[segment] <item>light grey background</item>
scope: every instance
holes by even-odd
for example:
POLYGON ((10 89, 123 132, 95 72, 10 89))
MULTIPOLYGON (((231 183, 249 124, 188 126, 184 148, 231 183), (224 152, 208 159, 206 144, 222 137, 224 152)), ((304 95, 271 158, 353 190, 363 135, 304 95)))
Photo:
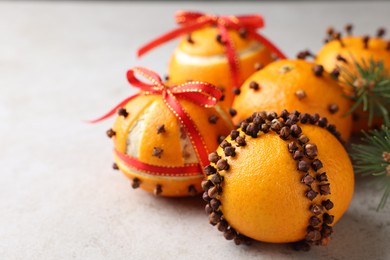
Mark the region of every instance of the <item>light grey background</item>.
POLYGON ((235 246, 233 242, 226 241, 216 229, 209 225, 200 199, 173 199, 157 198, 140 190, 131 190, 128 180, 118 172, 111 169, 112 157, 112 143, 105 135, 105 130, 111 127, 113 119, 94 125, 85 124, 82 120, 93 118, 105 112, 116 103, 135 92, 126 82, 125 71, 135 65, 147 66, 163 74, 170 54, 176 42, 165 45, 139 60, 134 57, 137 47, 156 36, 174 27, 173 12, 179 9, 190 9, 222 14, 262 13, 268 25, 261 32, 277 44, 291 57, 298 51, 307 48, 316 51, 320 48, 327 25, 337 25, 339 29, 347 22, 354 22, 358 33, 375 33, 378 26, 389 26, 390 4, 385 2, 296 2, 257 2, 243 3, 238 1, 225 3, 189 2, 150 3, 113 2, 0 2, 0 259, 390 259, 389 243, 390 231, 389 204, 380 214, 374 211, 382 193, 367 186, 364 179, 357 179, 356 194, 349 210, 336 226, 332 241, 328 247, 315 247, 308 253, 295 252, 287 245, 255 243, 251 246, 235 246))

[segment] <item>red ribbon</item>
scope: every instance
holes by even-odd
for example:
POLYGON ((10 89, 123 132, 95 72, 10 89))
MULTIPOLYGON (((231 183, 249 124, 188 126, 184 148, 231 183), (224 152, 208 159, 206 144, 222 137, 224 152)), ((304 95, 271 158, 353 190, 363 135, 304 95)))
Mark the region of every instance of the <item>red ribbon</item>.
POLYGON ((266 38, 257 32, 257 29, 264 27, 264 21, 262 16, 257 15, 235 16, 217 16, 196 12, 178 11, 175 16, 176 22, 182 26, 169 32, 157 38, 143 46, 138 50, 137 55, 141 56, 152 49, 168 41, 201 28, 207 25, 216 25, 218 29, 225 47, 225 52, 227 57, 232 78, 235 87, 240 87, 239 64, 236 51, 232 40, 228 32, 229 29, 237 31, 241 29, 246 29, 249 36, 262 43, 280 59, 285 59, 286 57, 275 45, 266 38))
MULTIPOLYGON (((101 117, 89 122, 95 123, 103 120, 115 114, 118 108, 122 107, 131 100, 141 95, 161 95, 166 105, 179 121, 184 128, 195 150, 202 172, 204 167, 209 164, 208 157, 208 152, 202 137, 195 124, 189 115, 180 104, 178 98, 187 100, 203 107, 211 107, 215 105, 222 95, 221 91, 216 88, 211 84, 202 82, 194 81, 175 86, 169 87, 164 84, 158 74, 148 69, 140 67, 135 67, 127 72, 127 78, 130 84, 140 89, 141 92, 127 98, 121 102, 106 114, 101 117), (134 75, 139 74, 148 80, 151 84, 143 82, 134 75)), ((193 173, 195 166, 181 167, 162 167, 145 164, 130 156, 123 154, 119 158, 129 157, 125 161, 131 166, 135 167, 140 170, 148 172, 157 172, 174 174, 187 173, 193 173)), ((116 154, 121 154, 117 150, 116 154)))

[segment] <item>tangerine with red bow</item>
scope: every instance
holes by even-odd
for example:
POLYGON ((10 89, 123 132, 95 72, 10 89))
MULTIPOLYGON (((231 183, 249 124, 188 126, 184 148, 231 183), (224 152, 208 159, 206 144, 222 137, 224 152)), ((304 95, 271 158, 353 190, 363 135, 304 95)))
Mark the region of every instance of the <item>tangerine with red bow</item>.
POLYGON ((117 113, 117 117, 113 127, 107 131, 107 135, 114 140, 114 154, 115 162, 113 167, 120 170, 132 180, 132 188, 140 187, 145 190, 161 196, 188 196, 198 194, 201 190, 200 184, 205 175, 204 167, 208 165, 208 154, 210 150, 215 149, 218 145, 218 140, 222 140, 230 131, 233 126, 227 114, 216 104, 221 95, 220 91, 210 84, 196 81, 189 82, 176 86, 166 86, 157 74, 145 68, 136 67, 128 71, 127 76, 129 83, 141 90, 138 94, 131 96, 120 103, 106 115, 91 122, 97 122, 107 118, 117 113), (140 75, 148 80, 148 84, 140 80, 135 75, 140 75))
POLYGON ((182 35, 181 41, 171 57, 168 70, 169 80, 170 84, 180 84, 189 80, 200 80, 212 83, 220 89, 223 93, 221 100, 224 107, 229 108, 233 102, 234 94, 239 92, 239 88, 245 79, 257 70, 273 61, 273 55, 281 59, 285 58, 284 54, 272 43, 256 31, 264 26, 264 21, 261 15, 229 16, 218 16, 196 12, 180 11, 176 13, 175 18, 180 27, 161 36, 140 48, 137 54, 140 56, 159 45, 182 35))

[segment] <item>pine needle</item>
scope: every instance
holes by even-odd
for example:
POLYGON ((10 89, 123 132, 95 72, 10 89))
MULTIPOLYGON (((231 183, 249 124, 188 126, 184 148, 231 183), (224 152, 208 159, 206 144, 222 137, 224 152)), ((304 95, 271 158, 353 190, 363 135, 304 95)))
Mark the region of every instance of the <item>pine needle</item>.
POLYGON ((363 131, 364 135, 361 144, 352 144, 352 150, 351 157, 354 163, 354 169, 356 173, 365 176, 371 175, 383 178, 382 182, 384 185, 384 192, 377 208, 377 211, 381 210, 385 205, 390 194, 390 158, 386 160, 383 156, 387 153, 390 153, 390 128, 383 125, 380 130, 373 130, 367 133, 363 131))
POLYGON ((357 73, 353 73, 345 67, 338 68, 343 72, 345 82, 352 88, 352 95, 346 97, 354 102, 350 109, 345 115, 349 115, 358 110, 368 111, 368 125, 371 126, 375 117, 383 117, 387 126, 390 122, 388 111, 390 107, 390 75, 387 74, 383 61, 378 62, 371 59, 368 61, 363 59, 359 62, 355 60, 354 63, 357 73))

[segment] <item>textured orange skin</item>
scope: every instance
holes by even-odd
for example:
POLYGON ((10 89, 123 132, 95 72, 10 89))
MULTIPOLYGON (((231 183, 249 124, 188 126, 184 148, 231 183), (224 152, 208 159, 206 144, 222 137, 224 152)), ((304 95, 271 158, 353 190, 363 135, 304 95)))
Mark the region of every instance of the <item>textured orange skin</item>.
MULTIPOLYGON (((179 140, 180 133, 177 119, 169 110, 163 101, 161 96, 157 95, 143 96, 142 95, 128 102, 125 107, 129 114, 126 118, 118 116, 114 124, 113 129, 116 133, 114 137, 114 148, 125 154, 127 135, 131 127, 146 108, 152 108, 145 120, 146 127, 144 132, 141 137, 141 142, 138 161, 139 160, 148 164, 160 166, 184 166, 184 162, 182 156, 182 151, 179 140), (164 150, 161 158, 152 155, 154 147, 158 147, 164 150), (166 132, 161 134, 157 134, 157 127, 164 124, 166 132)), ((160 196, 189 196, 188 187, 193 184, 198 192, 202 190, 200 184, 204 176, 200 175, 187 177, 154 176, 135 171, 127 166, 115 155, 115 161, 122 172, 131 179, 137 178, 141 180, 141 188, 152 193, 157 184, 161 185, 163 190, 160 196)), ((214 108, 204 108, 185 100, 179 100, 185 110, 190 114, 192 119, 198 127, 199 131, 203 137, 205 144, 209 151, 214 149, 218 146, 217 139, 219 135, 228 135, 232 128, 232 124, 226 115, 227 121, 223 120, 221 114, 214 108), (220 117, 215 125, 211 125, 208 121, 208 117, 213 114, 220 117)))
MULTIPOLYGON (((220 62, 207 65, 203 65, 183 64, 176 59, 176 53, 174 52, 171 58, 168 70, 170 84, 180 84, 189 80, 196 80, 208 82, 218 87, 223 87, 225 98, 220 104, 226 108, 230 108, 233 101, 234 96, 232 92, 233 87, 228 61, 226 57, 220 62)), ((216 36, 218 33, 218 28, 206 27, 190 34, 194 42, 193 44, 188 43, 185 36, 183 37, 177 48, 189 55, 193 56, 210 57, 216 55, 225 55, 225 50, 224 46, 216 41, 216 36)), ((253 73, 256 71, 254 64, 259 63, 265 65, 273 61, 270 51, 264 47, 240 60, 239 58, 240 74, 240 84, 253 73)), ((255 42, 249 39, 242 39, 236 31, 230 31, 229 33, 234 43, 237 52, 243 50, 255 42)))
POLYGON ((250 116, 256 111, 282 111, 284 108, 290 111, 297 110, 303 113, 307 113, 312 114, 317 113, 327 118, 329 122, 336 125, 344 140, 348 140, 352 126, 352 116, 343 116, 350 109, 350 101, 343 96, 343 93, 337 82, 326 73, 319 77, 315 76, 312 70, 314 64, 303 60, 280 60, 270 64, 263 69, 255 73, 245 81, 241 89, 241 94, 236 97, 233 104, 233 108, 237 110, 237 114, 233 119, 235 124, 250 116), (335 114, 331 114, 328 109, 328 105, 333 103, 337 104, 339 109, 335 114), (305 98, 299 100, 295 94, 296 90, 304 90, 306 94, 305 98), (260 89, 256 91, 250 88, 249 83, 255 81, 260 85, 260 89), (281 68, 286 66, 293 68, 290 72, 283 73, 281 68))
MULTIPOLYGON (((387 72, 390 68, 390 51, 386 50, 387 42, 386 40, 379 38, 371 38, 367 49, 364 48, 362 37, 354 36, 349 36, 342 39, 345 47, 341 47, 339 41, 333 40, 323 46, 317 54, 315 63, 322 64, 327 71, 330 72, 337 67, 342 67, 353 73, 358 73, 353 65, 355 60, 361 64, 362 60, 368 61, 372 59, 376 61, 383 61, 387 72), (339 54, 345 58, 348 63, 337 61, 336 56, 339 54)), ((353 124, 353 132, 356 133, 361 131, 371 129, 368 126, 367 114, 361 110, 356 113, 362 115, 367 115, 360 117, 362 118, 353 124)), ((345 73, 341 70, 340 80, 346 94, 352 94, 352 88, 345 83, 345 73)), ((376 126, 382 124, 383 120, 382 118, 376 118, 371 128, 376 126)))
MULTIPOLYGON (((228 158, 230 169, 224 173, 223 191, 220 198, 223 215, 229 224, 238 232, 259 241, 277 243, 295 242, 304 239, 309 221, 312 214, 309 209, 311 202, 304 194, 307 189, 306 185, 301 183, 301 178, 305 175, 296 169, 296 164, 287 148, 288 141, 283 140, 275 133, 271 132, 254 139, 246 135, 247 145, 244 147, 237 147, 236 156, 228 158)), ((335 205, 328 213, 335 216, 333 224, 337 222, 347 209, 353 196, 354 186, 354 178, 352 165, 347 153, 338 140, 327 131, 319 127, 311 125, 301 125, 303 133, 309 137, 311 143, 315 143, 318 148, 318 157, 322 162, 324 166, 319 172, 327 172, 331 190, 331 194, 326 196, 318 195, 312 202, 320 205, 322 200, 330 199, 335 205)), ((218 148, 217 153, 223 155, 222 149, 218 148)), ((311 169, 309 174, 314 175, 311 169)))

